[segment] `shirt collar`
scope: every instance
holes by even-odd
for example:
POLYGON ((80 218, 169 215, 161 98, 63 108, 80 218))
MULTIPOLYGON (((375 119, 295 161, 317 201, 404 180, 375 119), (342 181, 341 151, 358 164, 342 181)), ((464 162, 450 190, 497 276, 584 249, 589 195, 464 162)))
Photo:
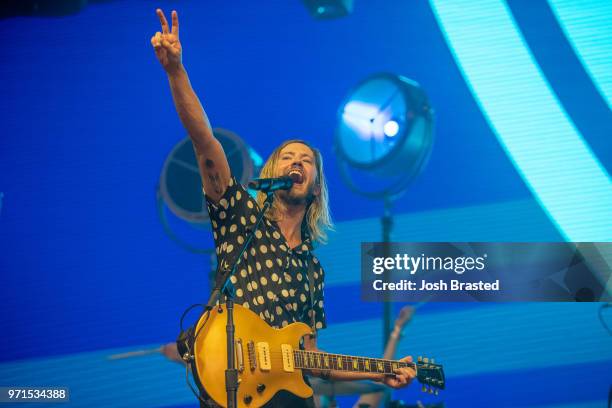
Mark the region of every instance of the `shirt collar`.
POLYGON ((295 248, 296 253, 307 253, 313 250, 313 248, 312 239, 306 223, 307 222, 303 222, 302 225, 301 236, 302 234, 302 243, 295 248))

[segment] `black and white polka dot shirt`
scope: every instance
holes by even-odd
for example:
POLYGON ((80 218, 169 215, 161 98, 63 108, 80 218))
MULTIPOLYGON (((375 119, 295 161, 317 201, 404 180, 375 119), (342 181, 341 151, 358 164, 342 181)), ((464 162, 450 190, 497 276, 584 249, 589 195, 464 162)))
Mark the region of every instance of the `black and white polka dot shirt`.
MULTIPOLYGON (((257 232, 231 280, 236 290, 235 303, 243 306, 255 312, 272 326, 278 328, 300 321, 312 326, 312 312, 316 329, 326 328, 326 323, 323 302, 324 272, 318 260, 312 252, 311 241, 307 233, 302 234, 303 242, 295 248, 290 248, 276 222, 264 218, 257 232), (314 296, 312 311, 308 272, 309 263, 313 263, 314 296)), ((206 197, 219 264, 223 263, 231 266, 238 255, 250 228, 254 226, 259 209, 258 204, 235 178, 231 177, 229 186, 221 199, 216 204, 206 197)))

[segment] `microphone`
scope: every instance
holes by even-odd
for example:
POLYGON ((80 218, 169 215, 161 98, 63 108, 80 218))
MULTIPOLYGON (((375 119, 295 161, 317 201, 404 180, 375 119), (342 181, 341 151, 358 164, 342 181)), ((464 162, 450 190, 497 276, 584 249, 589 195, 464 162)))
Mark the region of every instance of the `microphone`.
POLYGON ((264 192, 273 192, 279 190, 289 190, 292 186, 294 182, 292 178, 288 176, 284 176, 277 178, 261 178, 255 179, 248 183, 248 187, 252 189, 257 190, 264 192))

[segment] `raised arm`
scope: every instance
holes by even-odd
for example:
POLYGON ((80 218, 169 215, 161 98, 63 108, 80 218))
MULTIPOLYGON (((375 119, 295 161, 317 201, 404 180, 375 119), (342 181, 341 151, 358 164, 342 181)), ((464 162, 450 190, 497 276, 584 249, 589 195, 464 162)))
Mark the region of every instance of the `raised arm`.
POLYGON ((220 143, 214 136, 207 116, 199 100, 190 83, 188 75, 182 63, 182 48, 179 38, 179 30, 178 15, 176 11, 172 11, 172 25, 171 30, 162 10, 157 8, 156 12, 160 20, 162 31, 157 33, 150 39, 157 58, 167 74, 176 110, 183 125, 187 131, 193 143, 205 192, 216 203, 222 196, 229 185, 230 171, 226 156, 220 143))

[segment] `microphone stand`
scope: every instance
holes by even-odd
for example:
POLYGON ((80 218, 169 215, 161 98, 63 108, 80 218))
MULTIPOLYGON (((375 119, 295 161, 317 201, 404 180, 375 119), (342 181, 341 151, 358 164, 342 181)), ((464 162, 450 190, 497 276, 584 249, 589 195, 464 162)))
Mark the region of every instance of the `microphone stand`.
MULTIPOLYGON (((252 241, 254 236, 262 221, 266 211, 271 207, 274 197, 274 191, 265 191, 266 195, 266 199, 257 217, 257 220, 254 226, 250 231, 238 255, 231 268, 224 262, 220 262, 217 268, 218 279, 206 307, 206 311, 212 310, 222 294, 225 296, 225 301, 227 313, 227 323, 226 327, 227 341, 227 368, 225 372, 225 378, 227 397, 227 408, 237 408, 238 371, 235 366, 235 342, 234 340, 235 328, 233 316, 233 301, 235 289, 230 279, 235 273, 238 266, 244 254, 252 241)), ((222 312, 220 304, 217 311, 222 312)))

